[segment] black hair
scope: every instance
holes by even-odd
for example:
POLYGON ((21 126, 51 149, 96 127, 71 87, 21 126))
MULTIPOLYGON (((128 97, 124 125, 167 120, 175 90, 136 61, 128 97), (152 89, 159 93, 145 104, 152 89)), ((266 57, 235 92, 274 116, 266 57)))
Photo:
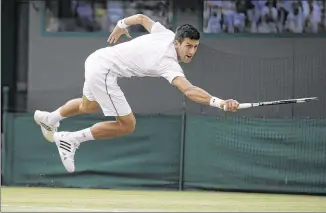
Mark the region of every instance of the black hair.
POLYGON ((188 38, 192 40, 199 40, 200 38, 200 34, 198 30, 196 28, 189 24, 185 24, 180 26, 176 29, 175 37, 174 41, 175 40, 179 41, 181 44, 184 40, 184 39, 188 38))

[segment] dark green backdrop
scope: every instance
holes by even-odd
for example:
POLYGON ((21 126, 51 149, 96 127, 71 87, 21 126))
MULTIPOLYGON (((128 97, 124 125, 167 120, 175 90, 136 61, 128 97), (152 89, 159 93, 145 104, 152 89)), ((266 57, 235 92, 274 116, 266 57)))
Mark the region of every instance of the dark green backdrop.
MULTIPOLYGON (((193 189, 284 192, 291 193, 326 193, 326 121, 321 119, 279 119, 249 118, 226 115, 217 117, 213 116, 186 116, 186 120, 181 116, 154 115, 142 116, 138 115, 136 131, 132 134, 124 137, 108 140, 87 142, 82 144, 76 154, 76 172, 72 174, 67 173, 62 165, 55 145, 44 140, 39 128, 34 122, 31 114, 9 114, 7 119, 3 160, 4 184, 9 185, 35 185, 65 187, 171 189, 193 189)), ((69 131, 84 128, 99 121, 101 117, 82 116, 62 121, 61 128, 69 131)))

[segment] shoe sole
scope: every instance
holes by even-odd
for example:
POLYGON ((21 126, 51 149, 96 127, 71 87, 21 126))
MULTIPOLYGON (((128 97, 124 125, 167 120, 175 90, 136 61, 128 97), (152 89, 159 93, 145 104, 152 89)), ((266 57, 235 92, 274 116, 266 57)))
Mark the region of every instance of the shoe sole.
POLYGON ((34 113, 34 120, 36 123, 37 124, 40 126, 42 133, 45 139, 50 142, 53 143, 54 141, 53 137, 50 138, 45 135, 47 135, 46 133, 50 131, 52 131, 52 129, 50 127, 43 123, 39 122, 36 118, 36 114, 42 111, 36 110, 34 113))

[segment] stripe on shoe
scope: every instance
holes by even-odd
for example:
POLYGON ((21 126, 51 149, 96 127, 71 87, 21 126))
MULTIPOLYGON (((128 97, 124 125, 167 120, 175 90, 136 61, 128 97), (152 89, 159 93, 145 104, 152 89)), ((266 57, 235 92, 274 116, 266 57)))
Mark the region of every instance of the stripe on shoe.
POLYGON ((69 152, 71 152, 71 144, 65 141, 60 140, 60 144, 59 147, 69 152))
POLYGON ((51 127, 47 125, 42 122, 40 122, 41 126, 47 130, 50 131, 52 131, 52 128, 51 127))

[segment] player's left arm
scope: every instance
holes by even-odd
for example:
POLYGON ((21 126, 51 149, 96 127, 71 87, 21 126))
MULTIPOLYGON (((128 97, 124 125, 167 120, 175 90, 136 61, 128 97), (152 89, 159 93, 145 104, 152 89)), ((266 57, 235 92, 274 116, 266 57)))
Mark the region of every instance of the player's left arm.
POLYGON ((236 111, 239 105, 237 101, 232 99, 224 100, 213 96, 203 89, 193 85, 184 77, 182 76, 178 76, 173 79, 172 84, 178 88, 186 97, 195 102, 205 105, 209 105, 211 106, 220 108, 225 110, 226 111, 236 111))
POLYGON ((110 35, 107 41, 108 42, 111 44, 114 43, 116 43, 120 36, 124 34, 129 38, 131 38, 131 37, 127 29, 127 27, 131 26, 132 25, 141 25, 149 32, 151 32, 152 28, 155 23, 154 21, 147 16, 142 14, 135 14, 137 15, 133 15, 120 20, 118 22, 114 29, 110 35))
POLYGON ((127 26, 140 24, 149 32, 151 32, 152 26, 153 26, 155 22, 152 19, 145 15, 141 14, 138 14, 131 16, 121 20, 119 21, 123 26, 123 21, 124 23, 124 25, 127 26))

